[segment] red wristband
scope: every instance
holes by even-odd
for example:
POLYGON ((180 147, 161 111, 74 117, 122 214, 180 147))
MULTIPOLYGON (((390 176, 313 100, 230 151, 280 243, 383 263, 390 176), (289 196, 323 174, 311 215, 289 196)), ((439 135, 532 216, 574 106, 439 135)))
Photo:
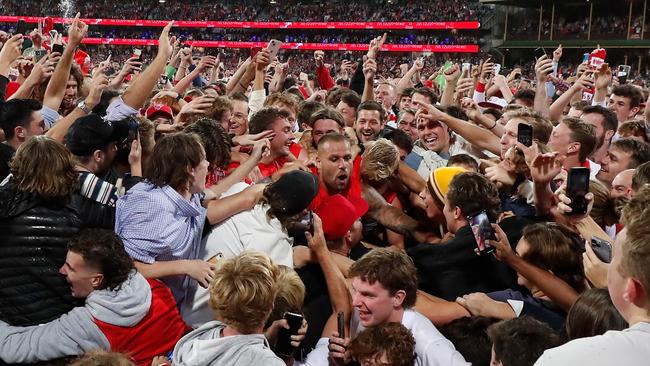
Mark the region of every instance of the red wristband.
POLYGON ((476 92, 483 93, 485 92, 486 85, 484 83, 478 82, 476 88, 476 92))

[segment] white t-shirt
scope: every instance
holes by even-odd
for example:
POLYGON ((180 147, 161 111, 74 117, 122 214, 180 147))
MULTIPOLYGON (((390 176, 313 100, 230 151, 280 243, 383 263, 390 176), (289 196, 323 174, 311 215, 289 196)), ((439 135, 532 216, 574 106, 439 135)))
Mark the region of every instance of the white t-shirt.
MULTIPOLYGON (((410 330, 415 340, 416 366, 468 366, 471 364, 466 362, 463 357, 449 340, 445 338, 427 318, 418 312, 412 309, 408 309, 404 311, 401 324, 410 330)), ((328 365, 328 338, 321 338, 313 351, 309 353, 303 363, 294 362, 294 365, 317 366, 324 365, 328 365)), ((354 309, 351 320, 351 331, 353 337, 365 329, 359 322, 358 310, 354 309)))
MULTIPOLYGON (((265 252, 275 263, 288 266, 293 268, 293 238, 289 237, 277 218, 269 219, 267 215, 268 205, 257 204, 253 209, 239 213, 215 226, 209 234, 204 238, 199 255, 201 259, 208 260, 214 257, 227 259, 239 255, 245 251, 253 250, 265 252)), ((182 314, 186 322, 191 325, 199 325, 215 319, 209 304, 209 291, 199 286, 195 293, 192 307, 182 314)), ((240 192, 249 186, 245 183, 237 183, 221 196, 226 197, 240 192)))
POLYGON ((577 365, 602 366, 618 365, 625 366, 647 366, 650 362, 650 323, 642 322, 622 331, 609 331, 599 336, 577 339, 558 347, 545 351, 535 364, 535 366, 573 366, 577 365))

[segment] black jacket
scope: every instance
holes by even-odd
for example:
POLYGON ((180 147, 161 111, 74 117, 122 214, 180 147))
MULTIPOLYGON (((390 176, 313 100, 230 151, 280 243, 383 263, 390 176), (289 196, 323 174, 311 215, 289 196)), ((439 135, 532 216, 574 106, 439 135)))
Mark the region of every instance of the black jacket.
POLYGON ((25 326, 48 322, 67 312, 79 302, 70 296, 70 288, 64 276, 58 273, 59 269, 65 261, 67 242, 83 228, 96 227, 114 229, 115 209, 100 204, 76 194, 63 199, 43 199, 39 195, 18 190, 13 183, 9 183, 0 188, 0 320, 16 326, 25 326))
MULTIPOLYGON (((517 288, 516 273, 506 265, 498 261, 491 254, 479 256, 475 253, 476 241, 469 225, 458 230, 454 238, 445 243, 439 244, 419 244, 407 250, 414 262, 418 272, 419 288, 423 291, 453 302, 457 297, 474 292, 490 292, 513 288, 517 288)), ((508 237, 512 247, 515 247, 521 235, 523 229, 530 221, 517 217, 511 217, 502 221, 500 225, 508 237)))

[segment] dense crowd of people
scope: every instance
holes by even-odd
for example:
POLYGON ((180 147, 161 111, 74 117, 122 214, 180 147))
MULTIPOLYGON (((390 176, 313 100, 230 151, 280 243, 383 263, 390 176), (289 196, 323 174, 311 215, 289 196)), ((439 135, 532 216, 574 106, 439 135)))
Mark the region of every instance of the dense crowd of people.
MULTIPOLYGON (((116 365, 492 365, 646 365, 650 351, 650 89, 602 58, 601 48, 575 68, 563 60, 563 47, 530 56, 531 72, 514 65, 500 65, 485 55, 389 55, 381 51, 387 35, 371 39, 363 55, 338 52, 279 54, 274 46, 225 54, 185 46, 171 34, 171 21, 158 36, 158 46, 139 50, 102 46, 80 49, 89 27, 76 16, 67 33, 67 44, 43 34, 28 38, 20 34, 6 36, 0 51, 0 325, 0 364, 116 365)), ((85 4, 91 15, 105 4, 85 4)), ((137 2, 127 8, 142 11, 137 2)))
MULTIPOLYGON (((593 17, 591 25, 591 34, 589 39, 596 40, 619 39, 627 39, 628 33, 628 17, 624 16, 602 15, 593 17)), ((553 23, 553 39, 559 40, 574 39, 588 39, 589 31, 589 18, 587 14, 584 18, 572 21, 567 21, 564 17, 560 17, 553 23)), ((509 37, 513 39, 537 39, 539 32, 539 17, 525 17, 515 17, 508 30, 509 37)), ((630 35, 631 39, 641 39, 643 16, 633 18, 630 27, 630 35)), ((544 18, 542 21, 541 37, 548 40, 551 33, 551 24, 550 19, 544 18)))
MULTIPOLYGON (((299 30, 281 31, 226 29, 204 29, 200 30, 184 30, 176 33, 177 37, 187 40, 208 41, 229 41, 262 42, 275 39, 285 42, 316 43, 330 44, 335 43, 361 43, 366 44, 379 35, 381 31, 376 32, 348 30, 344 32, 340 30, 325 30, 303 31, 299 30)), ((416 44, 421 45, 438 44, 442 45, 465 44, 477 44, 477 36, 472 34, 453 34, 442 31, 434 32, 428 31, 412 32, 397 31, 391 33, 386 42, 392 44, 416 44)), ((89 31, 89 37, 106 38, 156 39, 157 29, 147 30, 125 27, 106 29, 106 27, 99 27, 89 31)), ((5 27, 4 31, 10 31, 10 27, 5 27)))
MULTIPOLYGON (((239 21, 243 19, 255 19, 259 21, 356 21, 360 20, 381 22, 404 21, 457 21, 478 20, 489 11, 485 7, 480 5, 478 0, 453 1, 431 0, 416 2, 405 2, 398 0, 375 0, 352 3, 341 0, 333 0, 326 3, 300 0, 284 0, 271 3, 267 0, 249 0, 239 1, 231 0, 216 2, 201 0, 190 2, 179 0, 168 0, 163 3, 145 0, 137 0, 115 7, 113 3, 101 2, 74 2, 74 9, 91 18, 146 19, 156 19, 167 20, 171 18, 189 20, 220 20, 239 21)), ((65 9, 65 3, 58 0, 28 1, 7 0, 2 3, 7 14, 38 16, 59 16, 65 9)))

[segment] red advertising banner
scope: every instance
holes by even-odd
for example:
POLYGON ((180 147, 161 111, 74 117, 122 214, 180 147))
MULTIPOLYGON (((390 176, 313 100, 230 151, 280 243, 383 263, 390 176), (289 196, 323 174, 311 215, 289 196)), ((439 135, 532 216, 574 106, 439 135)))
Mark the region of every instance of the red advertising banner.
MULTIPOLYGON (((392 52, 446 52, 453 53, 457 52, 466 53, 475 53, 479 52, 479 45, 413 45, 385 44, 381 50, 392 52)), ((331 44, 309 43, 283 43, 281 48, 285 49, 304 50, 347 51, 368 51, 368 44, 331 44)), ((241 48, 264 47, 268 44, 264 42, 217 41, 186 41, 195 47, 216 48, 241 48)), ((147 39, 123 39, 101 38, 84 38, 82 43, 87 44, 135 45, 136 46, 156 46, 159 40, 147 39)))
MULTIPOLYGON (((384 29, 388 30, 417 29, 433 30, 438 29, 478 29, 480 25, 479 21, 429 22, 261 22, 249 21, 245 22, 239 21, 175 21, 173 26, 188 28, 256 28, 279 29, 384 29)), ((90 25, 121 26, 132 26, 163 27, 170 21, 166 20, 136 20, 114 19, 101 19, 83 18, 82 21, 90 25)), ((21 19, 28 23, 36 23, 43 18, 28 16, 0 16, 0 22, 17 22, 21 19)), ((52 18, 55 23, 70 23, 72 18, 52 18)))

